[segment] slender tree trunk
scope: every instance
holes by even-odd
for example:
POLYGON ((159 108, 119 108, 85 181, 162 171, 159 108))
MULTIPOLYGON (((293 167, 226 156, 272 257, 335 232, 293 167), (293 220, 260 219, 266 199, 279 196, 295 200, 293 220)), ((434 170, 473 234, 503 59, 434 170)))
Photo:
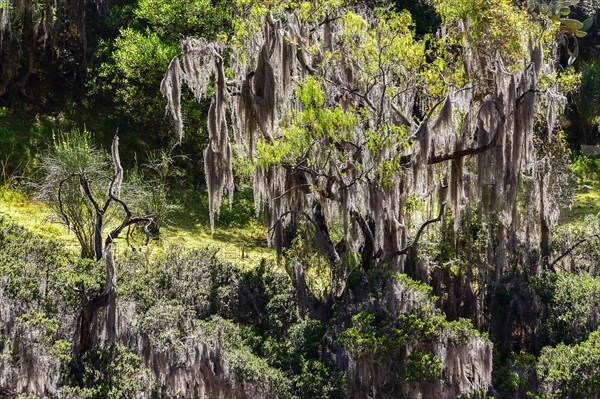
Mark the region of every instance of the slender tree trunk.
POLYGON ((117 303, 116 282, 116 265, 112 248, 112 244, 108 244, 105 250, 104 256, 105 260, 107 277, 106 278, 105 293, 108 297, 108 303, 106 326, 108 343, 111 344, 115 341, 116 333, 116 307, 117 303))
MULTIPOLYGON (((545 185, 544 178, 543 174, 540 174, 539 179, 540 201, 540 230, 541 228, 540 246, 542 262, 543 267, 547 267, 549 265, 551 252, 550 232, 546 216, 545 201, 545 185)), ((537 274, 540 274, 541 270, 537 270, 537 274)))

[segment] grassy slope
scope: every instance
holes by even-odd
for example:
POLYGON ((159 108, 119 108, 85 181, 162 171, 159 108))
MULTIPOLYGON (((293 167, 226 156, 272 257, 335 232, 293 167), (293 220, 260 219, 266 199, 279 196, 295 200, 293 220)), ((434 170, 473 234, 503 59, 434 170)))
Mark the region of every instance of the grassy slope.
MULTIPOLYGON (((274 253, 267 246, 264 230, 256 218, 241 218, 244 223, 229 223, 229 226, 217 226, 212 237, 210 229, 204 218, 193 210, 180 210, 175 216, 171 227, 166 227, 161 230, 161 238, 157 241, 153 241, 146 250, 150 251, 154 254, 161 253, 171 245, 180 245, 187 248, 203 248, 209 246, 219 249, 217 256, 245 268, 257 265, 262 258, 274 259, 274 253), (245 258, 241 258, 243 246, 245 251, 245 258)), ((77 242, 73 234, 69 234, 66 228, 60 224, 50 208, 42 203, 34 201, 19 193, 6 189, 0 189, 0 217, 5 217, 44 237, 61 239, 75 254, 79 249, 77 242)), ((224 209, 225 216, 236 217, 232 210, 224 209)), ((202 210, 203 206, 199 206, 196 210, 202 210)))
MULTIPOLYGON (((39 156, 41 148, 48 148, 52 141, 53 132, 86 127, 100 139, 100 148, 108 148, 115 128, 110 120, 94 116, 92 111, 71 106, 65 106, 65 111, 57 114, 37 114, 33 116, 32 112, 16 111, 0 105, 0 217, 4 216, 38 234, 62 240, 75 254, 79 251, 77 242, 74 235, 68 233, 65 227, 58 223, 59 220, 47 206, 1 186, 3 182, 9 181, 20 175, 30 175, 36 172, 34 165, 39 156)), ((221 217, 212 236, 208 216, 208 201, 204 188, 192 192, 187 192, 176 195, 184 205, 172 218, 171 227, 161 227, 161 240, 152 242, 147 250, 153 253, 162 253, 169 245, 181 245, 188 248, 196 248, 210 246, 219 249, 218 256, 244 267, 255 266, 262 258, 273 259, 275 254, 267 246, 265 231, 261 223, 255 216, 249 190, 238 195, 231 209, 224 203, 221 217), (242 247, 245 255, 242 260, 242 247)), ((122 134, 122 148, 135 148, 141 153, 149 149, 141 141, 139 132, 135 134, 122 134)))
POLYGON ((584 217, 591 214, 600 214, 600 182, 589 182, 586 184, 581 184, 578 188, 573 198, 572 206, 568 209, 564 210, 561 216, 561 224, 579 223, 583 221, 584 217))
MULTIPOLYGON (((208 246, 217 248, 219 257, 245 268, 256 266, 262 259, 274 259, 274 253, 267 245, 264 228, 259 220, 253 216, 250 193, 246 192, 237 197, 232 208, 224 204, 221 217, 217 224, 214 234, 211 234, 208 216, 208 205, 206 195, 196 192, 186 197, 184 206, 172 216, 171 226, 162 227, 160 240, 152 242, 146 250, 154 254, 163 253, 166 248, 172 245, 180 245, 186 248, 203 248, 208 246), (245 254, 242 259, 242 248, 245 254)), ((0 189, 0 217, 5 217, 44 237, 61 239, 76 255, 79 249, 75 236, 69 233, 47 205, 28 198, 24 195, 8 189, 0 189)), ((561 224, 575 224, 582 223, 585 215, 600 213, 600 182, 588 182, 580 185, 573 199, 573 204, 570 209, 565 209, 561 216, 561 224)))

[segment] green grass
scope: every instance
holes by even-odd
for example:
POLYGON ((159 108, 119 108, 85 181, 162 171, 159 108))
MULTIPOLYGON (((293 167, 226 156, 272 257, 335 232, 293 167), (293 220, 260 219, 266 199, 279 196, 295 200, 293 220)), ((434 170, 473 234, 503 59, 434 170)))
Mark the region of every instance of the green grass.
MULTIPOLYGON (((197 193, 191 196, 190 201, 177 212, 172 218, 171 226, 161 228, 160 239, 152 242, 145 250, 154 255, 162 254, 170 245, 179 245, 188 249, 211 247, 218 249, 217 257, 244 268, 257 266, 261 259, 275 259, 274 252, 267 245, 265 232, 260 221, 256 218, 247 214, 247 193, 236 200, 231 210, 226 205, 223 210, 223 221, 217 224, 214 234, 211 235, 208 219, 208 211, 203 216, 205 197, 197 193), (197 201, 196 206, 192 201, 197 201)), ((69 234, 65 226, 60 224, 50 208, 45 204, 31 199, 20 193, 6 189, 0 189, 0 215, 43 237, 61 240, 76 255, 79 250, 79 246, 73 234, 69 234)), ((123 243, 120 250, 127 250, 123 243)))
POLYGON ((565 216, 566 216, 567 220, 572 222, 577 221, 581 221, 587 215, 600 213, 600 183, 593 186, 586 186, 578 190, 574 197, 574 205, 565 216))
POLYGON ((560 219, 560 224, 576 224, 583 223, 585 216, 600 213, 600 182, 588 182, 585 184, 580 184, 573 197, 572 206, 563 210, 560 219))
POLYGON ((11 190, 0 188, 0 217, 4 217, 10 221, 20 225, 27 229, 44 238, 60 239, 68 249, 72 249, 75 254, 79 250, 79 245, 74 235, 69 235, 65 226, 58 223, 56 218, 51 209, 43 203, 29 199, 25 195, 11 190))
POLYGON ((561 224, 582 224, 586 216, 591 215, 600 214, 600 158, 591 158, 580 154, 574 156, 570 161, 570 168, 577 178, 577 187, 570 207, 562 211, 560 221, 561 224))

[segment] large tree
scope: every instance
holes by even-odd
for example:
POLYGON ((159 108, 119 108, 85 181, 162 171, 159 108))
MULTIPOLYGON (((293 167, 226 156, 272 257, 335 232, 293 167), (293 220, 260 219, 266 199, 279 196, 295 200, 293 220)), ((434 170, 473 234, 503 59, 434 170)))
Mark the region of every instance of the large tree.
MULTIPOLYGON (((485 219, 485 244, 475 261, 489 269, 480 285, 499 279, 508 265, 529 262, 532 254, 539 252, 538 269, 550 262, 549 236, 558 172, 553 170, 552 153, 556 140, 556 118, 565 101, 557 77, 555 40, 560 24, 542 16, 535 19, 508 0, 436 0, 431 2, 443 23, 436 37, 416 38, 410 13, 388 7, 373 7, 353 1, 271 2, 239 1, 235 35, 217 41, 189 38, 183 44, 183 53, 173 59, 161 86, 181 138, 184 118, 179 107, 182 83, 189 85, 199 100, 210 94, 212 98, 208 119, 210 142, 204 153, 206 178, 209 193, 211 224, 218 213, 224 192, 233 197, 232 151, 255 162, 254 188, 257 211, 264 212, 268 237, 278 250, 303 243, 319 252, 332 273, 330 301, 344 292, 347 272, 358 263, 366 270, 384 262, 425 281, 431 272, 419 254, 419 243, 431 224, 450 216, 457 230, 465 216, 485 219), (238 146, 231 148, 230 134, 238 146)), ((301 254, 288 263, 290 273, 300 288, 304 274, 301 254)), ((462 294, 473 296, 474 263, 468 271, 462 294)))

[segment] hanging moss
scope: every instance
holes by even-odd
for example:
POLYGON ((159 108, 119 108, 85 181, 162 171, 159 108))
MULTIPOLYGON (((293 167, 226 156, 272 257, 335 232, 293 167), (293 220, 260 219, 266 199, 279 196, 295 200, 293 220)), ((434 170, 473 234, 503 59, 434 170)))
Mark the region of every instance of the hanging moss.
MULTIPOLYGON (((206 94, 212 78, 216 89, 209 113, 210 146, 204 151, 212 226, 224 194, 233 195, 228 122, 240 151, 257 162, 254 183, 256 210, 264 213, 269 240, 279 249, 284 230, 298 220, 314 224, 323 250, 332 261, 342 257, 326 238, 341 220, 343 237, 355 253, 368 249, 364 256, 390 261, 401 270, 405 257, 427 220, 433 219, 446 204, 453 213, 455 230, 461 224, 461 216, 480 206, 488 215, 496 215, 501 226, 490 262, 502 268, 520 240, 537 242, 536 226, 546 223, 549 202, 548 183, 530 184, 532 176, 547 179, 550 166, 541 164, 534 150, 534 123, 537 117, 547 118, 548 138, 555 129, 556 115, 565 103, 557 85, 547 89, 543 103, 538 92, 539 75, 554 73, 553 51, 544 51, 542 42, 533 38, 519 41, 525 60, 521 68, 510 59, 510 71, 505 70, 503 55, 493 55, 466 43, 460 59, 473 80, 458 88, 446 85, 443 99, 435 101, 419 76, 428 70, 423 42, 415 39, 410 14, 350 7, 333 8, 323 15, 285 10, 265 12, 253 36, 235 38, 233 47, 189 38, 183 45, 181 78, 199 98, 206 94), (409 196, 427 204, 421 213, 404 206, 409 196), (222 73, 224 54, 235 74, 232 80, 222 73), (531 204, 524 212, 516 212, 519 199, 531 204)), ((171 90, 166 90, 170 111, 181 135, 181 119, 175 84, 171 90)), ((174 60, 164 82, 176 82, 178 62, 174 60)))

